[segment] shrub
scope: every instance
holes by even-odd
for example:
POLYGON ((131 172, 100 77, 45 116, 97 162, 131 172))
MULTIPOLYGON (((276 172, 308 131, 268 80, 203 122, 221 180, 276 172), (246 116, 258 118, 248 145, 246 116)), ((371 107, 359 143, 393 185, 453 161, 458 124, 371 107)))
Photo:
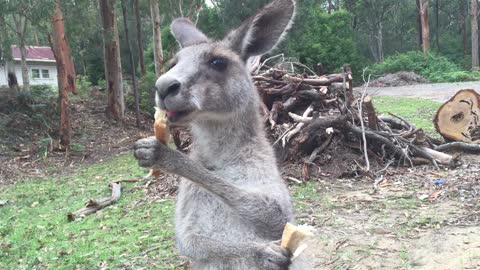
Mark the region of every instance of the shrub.
POLYGON ((58 90, 57 88, 50 85, 44 84, 40 85, 32 85, 30 86, 31 96, 34 100, 42 100, 56 98, 58 97, 58 90))
POLYGON ((92 86, 92 84, 89 80, 88 76, 77 75, 76 82, 78 94, 79 96, 84 97, 88 95, 90 90, 92 86))
POLYGON ((370 69, 371 73, 375 75, 379 75, 389 73, 393 73, 401 71, 412 71, 424 77, 432 82, 451 82, 476 80, 480 79, 480 73, 461 70, 461 68, 443 56, 433 53, 425 53, 418 51, 411 51, 406 53, 393 55, 394 56, 387 57, 383 63, 373 65, 370 69))
MULTIPOLYGON (((139 81, 139 88, 140 110, 145 113, 153 117, 155 111, 154 110, 155 103, 154 100, 154 87, 156 80, 156 75, 148 70, 147 72, 139 81)), ((126 106, 130 109, 134 110, 134 97, 133 92, 126 96, 126 106)))

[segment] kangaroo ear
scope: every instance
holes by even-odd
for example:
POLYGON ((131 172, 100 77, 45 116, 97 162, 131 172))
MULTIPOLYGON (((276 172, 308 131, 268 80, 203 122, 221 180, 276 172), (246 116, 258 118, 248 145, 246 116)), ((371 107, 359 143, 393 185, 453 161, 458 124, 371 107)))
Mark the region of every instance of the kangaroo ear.
POLYGON ((197 44, 209 42, 207 36, 200 31, 196 27, 189 19, 185 18, 176 18, 171 24, 171 31, 173 35, 180 45, 181 47, 185 47, 197 44))
POLYGON ((284 34, 290 27, 292 23, 295 11, 295 0, 275 0, 263 8, 254 16, 248 19, 238 28, 229 33, 224 39, 223 42, 230 48, 240 54, 240 55, 245 62, 249 57, 266 53, 274 48, 276 45, 282 38, 284 34))

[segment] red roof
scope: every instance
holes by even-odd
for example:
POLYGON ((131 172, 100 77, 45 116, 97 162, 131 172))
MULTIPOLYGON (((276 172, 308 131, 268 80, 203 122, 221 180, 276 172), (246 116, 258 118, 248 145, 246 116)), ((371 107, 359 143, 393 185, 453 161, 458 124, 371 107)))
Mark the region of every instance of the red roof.
MULTIPOLYGON (((27 46, 27 60, 51 61, 55 61, 54 55, 53 52, 50 47, 34 46, 27 46)), ((21 57, 20 49, 14 45, 12 47, 12 55, 14 59, 20 59, 21 57)))

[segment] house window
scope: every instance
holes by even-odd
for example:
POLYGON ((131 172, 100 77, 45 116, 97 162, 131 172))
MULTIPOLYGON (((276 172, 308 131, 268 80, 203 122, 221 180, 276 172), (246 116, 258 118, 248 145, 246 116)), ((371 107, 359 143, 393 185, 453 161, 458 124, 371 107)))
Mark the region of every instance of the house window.
POLYGON ((46 79, 50 78, 49 74, 49 70, 45 69, 42 69, 42 78, 46 79))
POLYGON ((38 69, 32 69, 32 77, 33 79, 37 79, 40 78, 40 70, 38 69))

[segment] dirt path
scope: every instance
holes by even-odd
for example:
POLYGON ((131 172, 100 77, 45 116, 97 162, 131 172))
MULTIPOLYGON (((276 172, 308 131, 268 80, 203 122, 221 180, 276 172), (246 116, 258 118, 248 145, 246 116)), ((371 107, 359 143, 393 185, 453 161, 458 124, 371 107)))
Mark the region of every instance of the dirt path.
MULTIPOLYGON (((458 90, 467 89, 472 89, 476 90, 480 92, 480 82, 461 82, 457 83, 450 83, 428 84, 411 85, 407 86, 391 87, 372 87, 367 90, 368 94, 372 96, 391 96, 414 97, 426 98, 442 102, 446 101, 455 94, 458 90)), ((359 92, 363 91, 363 87, 359 87, 354 89, 359 92)))
MULTIPOLYGON (((379 188, 375 190, 372 183, 364 180, 342 179, 318 179, 311 192, 318 195, 317 199, 295 202, 301 206, 300 222, 315 226, 317 230, 317 236, 312 242, 310 251, 315 263, 315 269, 438 269, 442 270, 469 269, 480 269, 480 212, 478 191, 480 187, 480 167, 479 163, 460 167, 456 169, 436 171, 428 166, 412 168, 403 168, 389 170, 385 175, 384 181, 379 184, 379 188), (445 184, 436 185, 431 182, 440 178, 446 180, 445 184)), ((478 156, 471 157, 478 161, 478 156)))

